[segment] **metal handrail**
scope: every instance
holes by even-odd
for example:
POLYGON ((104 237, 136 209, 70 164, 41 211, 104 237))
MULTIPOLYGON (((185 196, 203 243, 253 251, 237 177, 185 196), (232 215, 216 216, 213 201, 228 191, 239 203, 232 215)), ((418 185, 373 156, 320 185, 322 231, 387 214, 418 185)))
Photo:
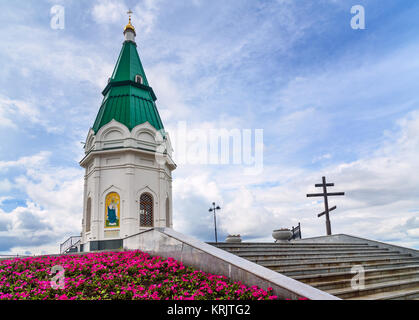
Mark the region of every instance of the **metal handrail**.
POLYGON ((72 236, 61 244, 60 245, 60 253, 62 254, 66 252, 71 248, 75 246, 80 242, 81 242, 81 236, 72 236))
POLYGON ((294 228, 293 226, 292 228, 292 232, 293 234, 290 240, 297 239, 302 239, 301 232, 301 226, 299 222, 298 225, 298 226, 294 228))

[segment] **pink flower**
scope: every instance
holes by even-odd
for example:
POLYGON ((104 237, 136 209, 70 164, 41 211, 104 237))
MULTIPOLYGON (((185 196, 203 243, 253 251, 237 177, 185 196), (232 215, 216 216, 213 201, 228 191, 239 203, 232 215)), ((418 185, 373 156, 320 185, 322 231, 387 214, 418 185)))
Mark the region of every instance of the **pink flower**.
POLYGON ((209 274, 199 270, 194 270, 171 258, 153 257, 137 250, 126 252, 113 252, 91 253, 83 255, 70 255, 50 257, 44 256, 0 261, 0 295, 0 299, 62 299, 66 300, 101 299, 125 298, 130 299, 173 299, 190 300, 202 297, 213 299, 248 299, 249 295, 255 299, 278 299, 272 293, 272 287, 265 291, 255 286, 249 288, 240 282, 229 282, 225 276, 209 274), (57 264, 63 266, 66 271, 64 292, 55 291, 51 288, 48 276, 52 266, 57 264))

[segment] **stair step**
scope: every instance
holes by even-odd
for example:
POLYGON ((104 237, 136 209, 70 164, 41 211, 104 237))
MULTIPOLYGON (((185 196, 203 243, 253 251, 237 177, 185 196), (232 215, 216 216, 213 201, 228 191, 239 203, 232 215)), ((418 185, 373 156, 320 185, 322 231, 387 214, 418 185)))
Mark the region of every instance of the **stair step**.
POLYGON ((381 292, 379 293, 362 296, 350 298, 347 300, 419 300, 419 288, 406 288, 408 289, 403 289, 391 292, 381 292))
MULTIPOLYGON (((411 279, 419 279, 419 270, 415 271, 386 275, 366 276, 364 280, 365 285, 368 285, 385 282, 406 280, 411 279)), ((350 274, 352 275, 346 279, 329 281, 327 282, 313 282, 309 284, 314 287, 323 291, 328 291, 341 288, 350 288, 351 286, 352 276, 353 278, 354 274, 350 274)))
MULTIPOLYGON (((342 280, 351 278, 355 275, 349 271, 344 272, 340 272, 324 273, 304 275, 300 275, 292 276, 293 279, 303 282, 307 284, 312 285, 312 283, 326 282, 336 280, 342 280)), ((365 276, 383 276, 402 273, 409 272, 419 271, 419 265, 409 265, 407 266, 396 267, 377 269, 371 269, 365 270, 365 276)))
MULTIPOLYGON (((334 266, 332 267, 311 267, 307 268, 285 267, 274 267, 270 268, 270 269, 291 277, 298 275, 318 273, 327 273, 351 271, 352 266, 334 266)), ((393 262, 376 263, 364 266, 365 270, 372 269, 382 269, 400 266, 404 266, 413 265, 412 261, 406 260, 408 261, 393 262)))
POLYGON ((396 257, 390 258, 386 257, 366 258, 358 258, 334 260, 320 259, 316 261, 307 262, 301 261, 290 261, 286 262, 280 261, 259 261, 258 264, 270 268, 278 267, 280 268, 284 267, 299 266, 303 266, 307 268, 314 267, 331 267, 348 266, 361 265, 365 266, 374 265, 386 262, 390 263, 403 262, 408 262, 419 263, 419 258, 413 257, 405 257, 396 257))
POLYGON ((344 247, 347 246, 372 246, 367 243, 310 243, 306 242, 304 243, 300 242, 278 243, 245 243, 247 242, 239 243, 219 243, 217 244, 213 242, 206 242, 209 244, 220 248, 229 247, 283 247, 287 246, 294 247, 304 247, 313 246, 317 247, 338 246, 344 247))
POLYGON ((372 246, 359 246, 355 245, 341 246, 332 245, 322 246, 289 246, 275 245, 273 246, 233 246, 217 247, 220 249, 228 251, 257 251, 255 252, 262 251, 289 250, 309 250, 313 249, 318 250, 352 250, 358 250, 381 249, 376 245, 372 246))
POLYGON ((415 289, 419 290, 419 279, 412 279, 414 280, 392 281, 388 282, 369 285, 365 286, 365 288, 361 289, 355 289, 349 288, 332 290, 328 291, 330 294, 334 295, 343 299, 347 299, 357 297, 363 298, 361 297, 365 296, 386 292, 396 291, 408 289, 415 290, 415 289))
POLYGON ((241 253, 229 252, 246 259, 249 257, 264 258, 270 259, 270 257, 287 258, 292 258, 296 260, 301 259, 319 259, 327 257, 332 257, 337 259, 344 258, 372 256, 383 255, 402 255, 411 256, 407 254, 403 254, 396 252, 387 251, 371 252, 318 252, 311 251, 307 252, 290 252, 268 253, 257 253, 253 252, 245 253, 241 253))
POLYGON ((362 250, 358 249, 331 249, 327 248, 321 249, 315 249, 301 248, 295 249, 291 248, 291 249, 262 250, 255 249, 253 250, 240 250, 236 251, 230 250, 225 250, 233 254, 241 256, 252 255, 258 255, 258 254, 267 256, 280 255, 316 255, 343 255, 347 254, 349 255, 370 254, 387 253, 391 253, 395 254, 400 252, 396 251, 390 251, 387 249, 367 248, 362 250))
POLYGON ((308 250, 312 249, 325 250, 329 249, 342 250, 367 250, 372 248, 375 249, 379 249, 378 245, 364 246, 353 245, 343 246, 330 245, 324 246, 292 246, 284 245, 286 246, 278 245, 272 246, 239 246, 217 247, 224 250, 240 251, 241 250, 249 251, 254 250, 256 251, 265 250, 271 251, 270 250, 276 251, 274 250, 308 250))
POLYGON ((331 261, 345 261, 345 259, 358 259, 391 258, 403 257, 408 258, 412 256, 409 254, 387 253, 380 253, 378 254, 371 254, 349 255, 344 255, 340 256, 332 255, 323 255, 305 256, 283 255, 285 256, 278 255, 273 256, 257 255, 240 255, 240 257, 244 258, 250 261, 261 264, 265 262, 291 262, 298 261, 304 263, 310 263, 314 261, 330 260, 331 261))
POLYGON ((295 241, 286 243, 208 243, 219 248, 319 289, 344 299, 419 299, 419 257, 414 257, 410 254, 398 252, 397 248, 393 249, 384 248, 377 244, 371 245, 367 243, 307 243, 295 241), (351 287, 351 280, 356 275, 350 271, 357 265, 364 266, 365 282, 364 289, 356 289, 351 287))

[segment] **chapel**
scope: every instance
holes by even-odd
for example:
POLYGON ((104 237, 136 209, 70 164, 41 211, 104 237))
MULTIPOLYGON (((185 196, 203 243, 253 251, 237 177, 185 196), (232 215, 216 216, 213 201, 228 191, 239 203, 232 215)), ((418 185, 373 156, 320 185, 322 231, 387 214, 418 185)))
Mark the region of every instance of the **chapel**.
POLYGON ((138 51, 136 40, 136 31, 129 16, 129 22, 123 30, 124 42, 112 75, 102 93, 103 100, 92 127, 88 133, 84 148, 85 156, 79 163, 85 170, 84 183, 83 214, 80 250, 86 252, 90 251, 122 248, 122 239, 155 227, 172 227, 172 172, 177 167, 172 158, 172 148, 168 132, 165 130, 156 105, 157 98, 147 79, 138 51))

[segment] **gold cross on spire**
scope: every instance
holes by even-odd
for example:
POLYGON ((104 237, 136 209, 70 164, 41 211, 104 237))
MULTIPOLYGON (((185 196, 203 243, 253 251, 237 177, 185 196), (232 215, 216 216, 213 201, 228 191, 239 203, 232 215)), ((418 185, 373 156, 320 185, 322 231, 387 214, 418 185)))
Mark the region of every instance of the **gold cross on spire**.
POLYGON ((133 13, 130 8, 129 11, 127 13, 129 16, 129 24, 131 24, 131 16, 133 13))
POLYGON ((134 31, 135 34, 135 29, 133 25, 131 23, 131 16, 133 13, 131 10, 131 8, 127 13, 129 16, 129 23, 125 26, 124 31, 124 32, 128 29, 130 29, 134 31))

